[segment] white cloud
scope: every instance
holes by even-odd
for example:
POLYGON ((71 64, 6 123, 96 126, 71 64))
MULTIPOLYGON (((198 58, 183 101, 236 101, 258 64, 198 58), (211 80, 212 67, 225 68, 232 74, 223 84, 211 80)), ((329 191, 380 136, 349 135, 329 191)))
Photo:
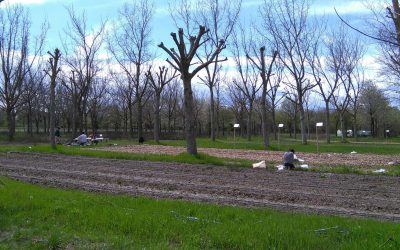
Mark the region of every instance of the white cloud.
POLYGON ((338 3, 337 1, 333 1, 335 2, 328 4, 322 3, 324 4, 317 4, 311 7, 311 12, 316 14, 317 15, 325 14, 328 15, 335 14, 335 8, 341 15, 352 14, 368 13, 370 10, 360 1, 345 1, 338 3))
POLYGON ((43 4, 49 1, 47 0, 6 0, 5 3, 8 4, 19 4, 26 5, 39 4, 43 4))

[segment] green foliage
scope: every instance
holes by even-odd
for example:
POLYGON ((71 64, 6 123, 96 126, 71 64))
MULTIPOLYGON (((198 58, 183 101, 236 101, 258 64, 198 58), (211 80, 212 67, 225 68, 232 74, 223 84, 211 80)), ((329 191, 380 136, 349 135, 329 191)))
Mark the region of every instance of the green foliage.
POLYGON ((159 200, 137 197, 104 195, 39 187, 14 181, 3 179, 7 185, 0 190, 0 249, 174 249, 381 249, 398 249, 400 245, 400 229, 398 224, 364 219, 352 219, 339 217, 276 212, 268 209, 251 209, 211 205, 180 201, 159 200))

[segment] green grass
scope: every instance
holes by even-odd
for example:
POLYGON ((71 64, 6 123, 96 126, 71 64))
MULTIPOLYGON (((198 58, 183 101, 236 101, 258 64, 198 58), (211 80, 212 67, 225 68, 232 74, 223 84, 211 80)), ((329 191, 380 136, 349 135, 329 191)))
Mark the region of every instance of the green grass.
POLYGON ((123 152, 113 152, 98 150, 89 150, 95 147, 81 147, 57 145, 56 149, 52 149, 49 144, 39 144, 41 145, 23 146, 0 146, 0 152, 7 152, 11 151, 24 152, 30 152, 51 153, 69 155, 77 155, 94 157, 115 159, 136 160, 149 161, 172 162, 195 164, 208 164, 220 166, 231 166, 246 167, 251 166, 252 162, 248 160, 224 158, 220 158, 201 153, 194 155, 186 153, 182 153, 178 155, 143 154, 123 152))
POLYGON ((268 209, 250 209, 211 205, 180 201, 159 200, 137 197, 104 195, 75 191, 66 191, 58 189, 46 188, 18 182, 3 178, 4 185, 0 186, 0 249, 204 249, 400 249, 400 224, 370 220, 326 216, 276 212, 268 209))
MULTIPOLYGON (((383 154, 391 155, 400 153, 400 143, 388 143, 380 141, 376 141, 370 138, 369 143, 352 142, 342 143, 334 140, 332 143, 328 144, 322 141, 319 142, 319 152, 342 153, 349 153, 353 151, 360 153, 383 154)), ((260 137, 254 137, 251 142, 241 138, 237 138, 234 142, 232 138, 224 139, 218 139, 214 142, 207 138, 197 138, 197 143, 198 147, 209 148, 243 149, 260 150, 265 150, 262 141, 260 137)), ((317 146, 315 141, 309 141, 307 145, 303 145, 299 140, 295 140, 288 138, 283 138, 279 145, 277 141, 271 141, 271 145, 267 150, 278 151, 276 150, 284 151, 290 148, 294 148, 297 152, 317 152, 317 146)), ((183 140, 164 140, 160 142, 161 145, 176 146, 185 146, 186 142, 183 140)), ((149 144, 155 144, 155 142, 150 140, 145 142, 149 144)))

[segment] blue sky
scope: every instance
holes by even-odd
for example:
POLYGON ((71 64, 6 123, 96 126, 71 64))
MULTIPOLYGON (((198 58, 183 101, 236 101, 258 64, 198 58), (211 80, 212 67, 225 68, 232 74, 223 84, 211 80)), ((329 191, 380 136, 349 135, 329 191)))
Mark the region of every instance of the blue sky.
MULTIPOLYGON (((118 12, 124 2, 130 2, 125 0, 31 0, 7 0, 1 4, 21 3, 29 9, 32 20, 33 27, 35 32, 46 17, 50 24, 50 29, 48 33, 48 47, 60 46, 60 34, 65 28, 68 21, 67 13, 65 7, 73 5, 77 12, 85 11, 90 25, 94 26, 98 25, 100 21, 106 19, 111 21, 116 19, 118 12)), ((332 9, 336 7, 342 15, 352 22, 360 24, 363 23, 362 17, 370 12, 363 6, 362 1, 356 0, 315 0, 311 12, 320 15, 325 14, 330 21, 334 24, 339 22, 332 9)), ((168 0, 154 0, 155 10, 155 14, 153 24, 153 40, 155 44, 169 39, 169 33, 175 30, 173 23, 168 12, 168 0)), ((243 16, 254 16, 263 0, 243 0, 243 16)))

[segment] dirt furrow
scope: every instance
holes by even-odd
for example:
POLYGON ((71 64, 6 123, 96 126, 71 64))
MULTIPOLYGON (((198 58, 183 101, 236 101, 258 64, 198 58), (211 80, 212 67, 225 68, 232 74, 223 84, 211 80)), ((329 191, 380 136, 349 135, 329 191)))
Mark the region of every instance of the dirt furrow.
MULTIPOLYGON (((227 185, 234 183, 237 185, 245 185, 250 181, 254 188, 261 189, 265 186, 271 187, 278 186, 284 190, 295 190, 296 187, 300 186, 305 189, 316 192, 320 189, 324 189, 326 192, 330 190, 333 192, 344 191, 361 193, 366 192, 370 195, 383 196, 394 198, 393 195, 398 195, 397 188, 399 184, 399 178, 375 176, 336 175, 298 172, 292 172, 280 173, 256 169, 257 170, 233 168, 235 171, 229 168, 211 166, 179 164, 164 163, 154 164, 147 162, 136 162, 120 160, 111 160, 111 164, 98 168, 99 163, 93 164, 94 158, 88 158, 64 156, 58 156, 56 160, 54 159, 36 163, 30 159, 24 159, 21 155, 12 160, 18 162, 13 164, 30 165, 35 164, 53 169, 68 168, 68 170, 83 170, 81 166, 85 166, 84 170, 88 172, 93 171, 98 171, 108 173, 133 175, 148 177, 156 176, 166 178, 174 178, 178 172, 181 178, 188 182, 199 181, 205 181, 208 179, 221 185, 227 185), (342 188, 342 182, 352 182, 350 178, 358 178, 351 187, 342 188), (241 179, 234 179, 236 171, 242 173, 241 179), (314 181, 310 183, 306 178, 313 177, 314 181), (206 172, 213 171, 215 175, 210 175, 206 172), (71 164, 71 159, 73 159, 74 164, 71 164)), ((100 164, 104 164, 101 160, 100 164)))
POLYGON ((119 193, 165 198, 182 199, 215 203, 255 207, 268 207, 286 210, 292 209, 310 212, 342 214, 399 220, 400 216, 400 179, 396 177, 325 174, 291 171, 276 172, 257 169, 245 169, 198 165, 100 159, 87 157, 22 153, 16 154, 0 155, 0 175, 5 175, 14 178, 54 186, 80 189, 100 192, 119 193))

